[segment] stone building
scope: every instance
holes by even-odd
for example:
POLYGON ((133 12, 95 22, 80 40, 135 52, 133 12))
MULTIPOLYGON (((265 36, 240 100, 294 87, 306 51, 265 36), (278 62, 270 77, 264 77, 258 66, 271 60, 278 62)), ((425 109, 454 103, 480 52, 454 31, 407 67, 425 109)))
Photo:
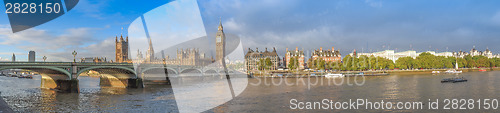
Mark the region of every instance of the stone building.
POLYGON ((483 53, 483 51, 479 51, 473 47, 469 53, 463 51, 455 52, 451 53, 454 54, 452 55, 456 57, 463 58, 465 56, 469 55, 473 56, 477 56, 481 55, 489 58, 500 58, 500 55, 498 54, 493 54, 489 49, 488 47, 483 53))
POLYGON ((247 72, 253 71, 257 71, 259 67, 259 63, 260 59, 263 59, 270 58, 272 65, 270 68, 270 70, 275 70, 278 68, 279 64, 279 60, 280 60, 275 48, 274 47, 272 52, 269 52, 266 47, 265 51, 260 52, 257 47, 255 52, 253 50, 249 48, 249 49, 245 56, 245 66, 247 70, 247 72))
POLYGON ((100 63, 107 62, 107 58, 103 57, 85 57, 80 59, 82 60, 79 62, 92 63, 100 63))
POLYGON ((138 50, 137 58, 136 61, 139 62, 149 64, 164 64, 164 63, 168 65, 180 65, 199 66, 205 66, 210 64, 214 62, 213 58, 206 57, 206 55, 205 54, 200 52, 199 49, 180 49, 182 50, 177 50, 176 55, 177 56, 172 59, 167 55, 166 57, 162 51, 162 58, 151 57, 151 56, 147 54, 146 57, 143 57, 143 53, 138 50))
POLYGON ((327 62, 340 62, 342 61, 342 57, 339 51, 334 49, 334 47, 333 46, 331 50, 327 50, 325 51, 321 46, 319 50, 318 49, 313 51, 311 57, 311 59, 315 60, 317 59, 321 59, 327 62))
MULTIPOLYGON (((349 54, 350 56, 354 56, 358 58, 361 56, 365 56, 370 57, 370 56, 387 58, 387 59, 391 60, 395 63, 399 58, 406 57, 410 57, 415 58, 421 54, 425 52, 416 53, 418 52, 412 50, 400 52, 396 52, 393 50, 385 50, 383 51, 376 52, 370 53, 357 53, 357 55, 354 55, 354 53, 349 54)), ((427 53, 437 56, 443 56, 448 57, 453 56, 453 53, 451 52, 445 52, 437 53, 434 51, 424 51, 427 53)))
POLYGON ((128 54, 129 50, 128 50, 129 48, 128 43, 129 45, 128 36, 127 36, 125 41, 123 38, 123 36, 120 36, 120 40, 119 41, 117 37, 115 37, 115 49, 116 47, 115 54, 116 52, 115 62, 119 63, 123 63, 125 62, 129 63, 132 61, 129 58, 128 54))
POLYGON ((202 66, 210 64, 214 62, 214 60, 215 59, 206 57, 204 53, 200 53, 199 49, 187 49, 185 50, 183 49, 179 50, 181 51, 177 50, 177 55, 175 59, 169 59, 169 57, 167 56, 165 57, 167 64, 182 65, 191 65, 202 66))
POLYGON ((298 51, 298 47, 296 47, 295 51, 289 51, 287 47, 286 50, 286 54, 284 60, 283 58, 284 66, 287 68, 290 63, 290 60, 293 56, 296 60, 297 58, 298 63, 297 66, 298 64, 298 69, 305 69, 305 56, 303 50, 298 51))

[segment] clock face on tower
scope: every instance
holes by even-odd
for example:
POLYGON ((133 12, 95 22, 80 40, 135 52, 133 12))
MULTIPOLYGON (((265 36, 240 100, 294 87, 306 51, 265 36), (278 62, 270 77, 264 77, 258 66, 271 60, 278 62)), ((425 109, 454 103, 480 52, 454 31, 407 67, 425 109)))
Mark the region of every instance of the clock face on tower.
POLYGON ((217 36, 216 38, 216 42, 221 42, 221 36, 217 36))

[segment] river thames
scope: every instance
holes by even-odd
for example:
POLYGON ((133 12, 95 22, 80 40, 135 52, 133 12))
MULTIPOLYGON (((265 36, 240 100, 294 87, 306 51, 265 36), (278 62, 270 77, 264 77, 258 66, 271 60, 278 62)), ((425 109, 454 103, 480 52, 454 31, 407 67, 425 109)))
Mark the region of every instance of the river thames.
MULTIPOLYGON (((500 90, 496 87, 500 85, 500 72, 496 71, 489 72, 472 72, 455 75, 453 74, 440 74, 436 75, 430 74, 393 74, 388 76, 384 76, 332 78, 328 79, 320 77, 304 78, 249 78, 247 87, 238 95, 234 98, 214 108, 206 110, 205 112, 450 112, 498 112, 498 109, 495 110, 491 108, 489 110, 479 109, 477 103, 475 109, 471 110, 443 110, 444 105, 443 100, 448 99, 500 99, 500 90), (296 100, 299 102, 320 102, 324 99, 341 102, 345 102, 350 100, 365 99, 370 101, 377 102, 382 100, 386 102, 423 102, 423 109, 416 110, 414 109, 374 109, 368 110, 364 107, 357 109, 317 109, 307 110, 291 109, 297 105, 292 104, 291 100, 296 100), (468 79, 468 82, 456 83, 441 83, 440 80, 451 77, 464 77, 468 79), (429 98, 432 101, 440 100, 438 111, 428 109, 429 98), (335 81, 337 85, 327 83, 335 81), (288 84, 282 82, 286 80, 288 84), (342 84, 338 81, 344 81, 342 84)), ((99 87, 99 78, 87 77, 80 77, 80 93, 59 93, 52 90, 44 89, 39 89, 41 76, 36 76, 32 79, 23 79, 0 76, 0 89, 1 95, 13 110, 17 112, 179 112, 172 88, 168 85, 162 84, 145 83, 145 88, 132 89, 105 87, 99 87)))

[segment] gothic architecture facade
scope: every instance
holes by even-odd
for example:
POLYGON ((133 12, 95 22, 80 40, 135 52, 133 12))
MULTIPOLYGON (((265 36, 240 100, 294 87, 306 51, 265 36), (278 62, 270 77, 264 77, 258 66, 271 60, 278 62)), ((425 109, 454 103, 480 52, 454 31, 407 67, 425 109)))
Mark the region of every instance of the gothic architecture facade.
POLYGON ((120 63, 130 63, 131 61, 128 55, 129 53, 129 46, 128 36, 127 36, 125 41, 123 37, 123 36, 120 36, 120 37, 119 41, 117 37, 115 37, 115 62, 120 63))
POLYGON ((253 50, 249 48, 249 49, 245 56, 245 66, 247 70, 247 72, 260 70, 259 69, 259 63, 261 59, 263 59, 270 58, 272 65, 270 68, 270 70, 275 70, 278 68, 280 60, 275 48, 274 47, 272 52, 269 52, 266 47, 265 51, 260 52, 257 47, 255 52, 253 50))
POLYGON ((218 30, 216 34, 216 59, 217 65, 222 66, 226 67, 225 66, 225 58, 224 60, 225 54, 225 45, 226 45, 225 43, 226 39, 225 35, 223 31, 223 27, 221 21, 220 22, 218 28, 218 30))

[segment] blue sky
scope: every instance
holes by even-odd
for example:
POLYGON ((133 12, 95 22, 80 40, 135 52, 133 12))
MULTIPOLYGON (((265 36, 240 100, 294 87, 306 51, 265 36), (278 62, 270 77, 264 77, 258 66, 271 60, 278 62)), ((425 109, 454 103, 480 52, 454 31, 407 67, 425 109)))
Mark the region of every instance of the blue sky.
MULTIPOLYGON (((197 2, 206 32, 209 37, 213 36, 219 21, 219 17, 222 17, 225 33, 240 36, 244 48, 252 48, 277 47, 279 54, 283 55, 286 47, 291 48, 298 47, 305 50, 336 47, 344 56, 354 49, 367 52, 388 49, 397 49, 397 51, 409 50, 411 44, 414 50, 421 51, 433 50, 441 51, 457 51, 461 50, 468 51, 475 45, 477 49, 482 50, 488 48, 495 53, 500 53, 500 31, 500 1, 490 0, 397 0, 304 0, 203 0, 197 2)), ((49 61, 72 61, 71 50, 78 50, 81 57, 104 56, 114 60, 114 36, 120 35, 122 27, 126 28, 140 15, 154 8, 169 2, 160 0, 81 0, 75 8, 57 19, 28 30, 12 34, 6 14, 0 14, 0 60, 9 60, 13 52, 17 55, 19 60, 26 60, 28 51, 33 50, 37 51, 38 59, 45 55, 49 61)), ((0 12, 5 12, 5 8, 1 5, 0 12)), ((122 30, 125 35, 127 30, 122 30)))

